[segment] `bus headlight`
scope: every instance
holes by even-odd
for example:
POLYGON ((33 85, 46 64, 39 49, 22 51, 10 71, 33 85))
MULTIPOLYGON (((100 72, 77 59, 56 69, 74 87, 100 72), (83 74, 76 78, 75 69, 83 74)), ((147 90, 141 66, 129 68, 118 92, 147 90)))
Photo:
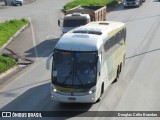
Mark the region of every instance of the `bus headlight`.
POLYGON ((95 92, 96 90, 96 88, 94 87, 90 89, 88 93, 91 94, 95 92))
POLYGON ((57 89, 53 86, 52 85, 52 90, 55 92, 57 92, 57 89))
POLYGON ((94 92, 91 90, 90 89, 89 94, 92 94, 94 92))
POLYGON ((57 91, 54 87, 53 91, 56 92, 57 91))

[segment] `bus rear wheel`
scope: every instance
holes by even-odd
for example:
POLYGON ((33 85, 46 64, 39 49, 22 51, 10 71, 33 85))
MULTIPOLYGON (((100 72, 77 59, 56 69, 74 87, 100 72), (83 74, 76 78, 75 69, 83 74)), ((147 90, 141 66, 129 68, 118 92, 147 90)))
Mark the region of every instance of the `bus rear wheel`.
POLYGON ((120 71, 120 66, 118 66, 117 69, 117 74, 115 79, 112 83, 112 84, 118 81, 119 76, 121 69, 120 71))
POLYGON ((125 59, 126 59, 124 54, 123 59, 123 67, 125 64, 125 59))
POLYGON ((122 64, 121 62, 119 70, 119 75, 121 73, 122 69, 122 64))

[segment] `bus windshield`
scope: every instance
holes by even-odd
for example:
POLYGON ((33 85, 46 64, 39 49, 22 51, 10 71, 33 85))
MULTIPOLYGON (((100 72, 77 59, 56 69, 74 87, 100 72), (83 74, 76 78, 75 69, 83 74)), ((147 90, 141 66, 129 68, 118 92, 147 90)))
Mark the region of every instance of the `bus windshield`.
POLYGON ((85 19, 74 20, 76 19, 72 20, 64 20, 63 28, 64 27, 76 27, 81 26, 87 24, 87 20, 85 19))
POLYGON ((74 52, 58 51, 59 50, 55 51, 54 60, 54 65, 53 72, 56 72, 56 76, 57 75, 53 82, 58 83, 63 85, 74 86, 80 86, 92 84, 96 82, 96 75, 97 57, 97 52, 74 52))

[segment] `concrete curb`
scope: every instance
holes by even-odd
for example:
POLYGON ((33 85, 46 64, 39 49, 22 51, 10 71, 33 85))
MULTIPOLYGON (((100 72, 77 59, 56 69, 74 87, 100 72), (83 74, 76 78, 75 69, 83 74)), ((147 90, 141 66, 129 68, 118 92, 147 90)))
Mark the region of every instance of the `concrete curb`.
MULTIPOLYGON (((12 42, 13 39, 20 35, 21 32, 31 24, 29 23, 25 25, 12 36, 0 49, 1 50, 2 50, 11 42, 12 42)), ((5 72, 0 74, 0 79, 1 79, 7 75, 11 73, 17 69, 18 69, 18 66, 14 66, 16 67, 11 68, 5 72)))
POLYGON ((18 69, 18 66, 13 66, 15 67, 11 68, 5 72, 0 74, 0 79, 1 79, 7 75, 11 73, 17 69, 18 69))
POLYGON ((15 38, 26 28, 31 24, 29 23, 25 25, 12 36, 0 49, 1 50, 2 50, 15 38))

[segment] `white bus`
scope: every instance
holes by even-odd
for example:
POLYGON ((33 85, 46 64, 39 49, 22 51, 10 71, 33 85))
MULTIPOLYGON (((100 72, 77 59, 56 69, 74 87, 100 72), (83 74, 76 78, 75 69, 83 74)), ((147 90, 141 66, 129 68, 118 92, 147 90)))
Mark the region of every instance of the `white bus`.
POLYGON ((125 45, 126 37, 126 25, 120 22, 106 21, 99 21, 95 22, 92 22, 84 26, 75 29, 63 35, 57 43, 54 50, 54 53, 48 57, 46 66, 49 70, 50 61, 53 57, 52 65, 51 80, 51 98, 56 101, 68 103, 93 103, 97 101, 100 101, 101 97, 105 90, 109 85, 117 80, 121 71, 122 67, 125 63, 126 43, 125 45))

